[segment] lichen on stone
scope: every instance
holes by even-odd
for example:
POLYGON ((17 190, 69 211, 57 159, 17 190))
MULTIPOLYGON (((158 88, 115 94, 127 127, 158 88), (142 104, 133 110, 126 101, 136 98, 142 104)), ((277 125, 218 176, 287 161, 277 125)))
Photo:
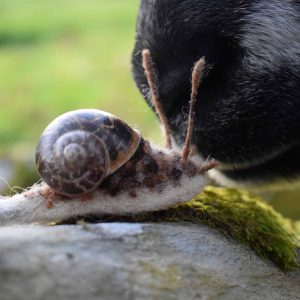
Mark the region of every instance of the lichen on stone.
POLYGON ((150 222, 178 222, 183 221, 207 225, 216 229, 223 233, 227 237, 232 238, 253 249, 258 256, 271 262, 284 271, 290 271, 299 267, 297 260, 297 244, 300 239, 300 222, 296 224, 282 216, 260 198, 245 191, 233 189, 208 186, 203 192, 190 201, 162 211, 140 214, 132 216, 105 218, 107 220, 150 222))

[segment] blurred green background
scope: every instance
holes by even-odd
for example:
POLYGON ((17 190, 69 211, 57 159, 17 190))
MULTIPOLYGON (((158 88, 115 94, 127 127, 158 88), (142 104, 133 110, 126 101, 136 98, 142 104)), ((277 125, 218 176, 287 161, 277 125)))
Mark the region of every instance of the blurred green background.
MULTIPOLYGON (((160 134, 159 127, 154 115, 146 105, 132 80, 130 69, 130 57, 134 42, 134 32, 139 0, 0 0, 0 101, 1 105, 0 118, 0 176, 6 179, 10 186, 26 187, 38 180, 33 163, 35 145, 42 131, 49 122, 61 113, 78 108, 97 108, 111 112, 141 130, 143 135, 156 143, 160 143, 160 134)), ((300 217, 299 191, 273 195, 273 203, 278 209, 295 218, 300 217)), ((3 193, 11 193, 3 179, 0 184, 3 193)))

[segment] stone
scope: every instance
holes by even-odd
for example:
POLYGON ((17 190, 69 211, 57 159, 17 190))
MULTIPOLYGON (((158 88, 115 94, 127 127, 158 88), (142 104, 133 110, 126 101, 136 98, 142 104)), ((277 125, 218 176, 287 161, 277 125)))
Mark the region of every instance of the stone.
POLYGON ((131 299, 226 299, 230 300, 241 299, 300 299, 300 270, 285 274, 269 263, 257 257, 251 249, 225 237, 217 231, 207 226, 187 223, 145 223, 109 223, 89 224, 83 223, 79 225, 40 226, 34 225, 5 226, 0 227, 0 300, 13 299, 47 300, 54 299, 131 299))

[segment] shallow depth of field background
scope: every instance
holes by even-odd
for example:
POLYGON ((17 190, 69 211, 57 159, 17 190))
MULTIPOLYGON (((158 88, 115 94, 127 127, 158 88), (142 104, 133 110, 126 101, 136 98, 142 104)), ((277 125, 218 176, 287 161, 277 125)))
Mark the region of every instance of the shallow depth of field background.
MULTIPOLYGON (((153 114, 143 101, 132 79, 130 69, 130 57, 134 42, 135 23, 139 4, 137 0, 0 0, 0 101, 1 105, 0 118, 0 176, 6 179, 11 186, 26 187, 38 179, 33 163, 35 145, 42 131, 49 122, 63 112, 81 108, 97 108, 111 112, 141 130, 143 135, 153 141, 160 143, 159 126, 153 114)), ((299 191, 280 193, 273 197, 272 203, 285 214, 295 218, 300 217, 300 202, 299 191)), ((0 193, 5 194, 11 193, 2 179, 0 183, 0 193)))

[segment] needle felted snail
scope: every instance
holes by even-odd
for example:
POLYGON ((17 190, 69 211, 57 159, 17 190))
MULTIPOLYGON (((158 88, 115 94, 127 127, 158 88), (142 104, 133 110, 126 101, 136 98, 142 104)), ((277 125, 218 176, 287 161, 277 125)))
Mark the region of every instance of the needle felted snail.
POLYGON ((36 162, 38 171, 45 182, 58 193, 70 196, 88 193, 96 189, 105 178, 124 165, 135 153, 139 145, 141 138, 139 133, 128 126, 125 122, 106 112, 94 109, 83 109, 66 113, 55 119, 45 130, 41 137, 36 150, 36 162))
MULTIPOLYGON (((203 58, 196 62, 192 75, 192 88, 188 127, 185 145, 181 152, 172 149, 171 140, 168 125, 160 104, 154 77, 153 63, 149 51, 143 50, 143 64, 150 88, 151 99, 164 130, 166 144, 166 148, 158 148, 152 145, 141 136, 139 132, 133 129, 124 122, 111 114, 96 109, 84 109, 66 113, 55 119, 44 131, 37 146, 36 157, 37 168, 44 182, 37 190, 31 189, 26 195, 36 201, 22 201, 17 205, 10 201, 5 208, 11 212, 14 217, 27 222, 35 222, 60 220, 76 216, 109 214, 120 215, 159 210, 188 200, 199 193, 204 188, 206 181, 205 172, 215 166, 213 159, 200 164, 190 157, 191 144, 194 116, 194 106, 205 63, 203 58), (46 208, 45 201, 50 199, 51 204, 46 208), (39 196, 31 197, 33 192, 39 196), (79 199, 89 200, 83 202, 79 199)), ((2 214, 0 206, 0 224, 2 214)))

